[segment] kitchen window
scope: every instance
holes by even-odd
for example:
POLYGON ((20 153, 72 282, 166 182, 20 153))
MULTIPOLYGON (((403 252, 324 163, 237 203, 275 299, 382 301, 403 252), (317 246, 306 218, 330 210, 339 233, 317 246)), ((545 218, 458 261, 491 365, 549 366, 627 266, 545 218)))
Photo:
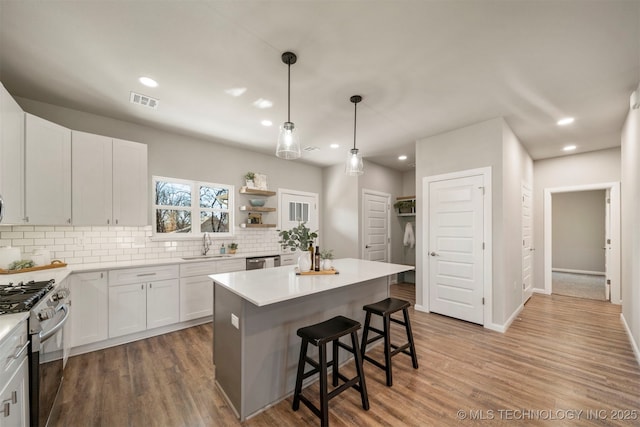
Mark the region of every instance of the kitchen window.
POLYGON ((153 181, 154 196, 153 215, 153 233, 155 237, 165 237, 178 238, 199 237, 206 232, 216 236, 232 236, 233 212, 233 199, 234 189, 232 185, 210 183, 154 176, 153 181))

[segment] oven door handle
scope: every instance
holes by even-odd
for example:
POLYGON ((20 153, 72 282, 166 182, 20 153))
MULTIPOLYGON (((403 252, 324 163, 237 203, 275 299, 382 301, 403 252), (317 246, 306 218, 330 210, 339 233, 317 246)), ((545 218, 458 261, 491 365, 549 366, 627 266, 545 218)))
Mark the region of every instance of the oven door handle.
POLYGON ((39 334, 40 342, 43 343, 57 333, 64 325, 68 319, 70 313, 69 308, 67 304, 61 304, 56 310, 56 312, 60 311, 64 311, 64 315, 60 322, 53 327, 44 334, 42 330, 39 334))

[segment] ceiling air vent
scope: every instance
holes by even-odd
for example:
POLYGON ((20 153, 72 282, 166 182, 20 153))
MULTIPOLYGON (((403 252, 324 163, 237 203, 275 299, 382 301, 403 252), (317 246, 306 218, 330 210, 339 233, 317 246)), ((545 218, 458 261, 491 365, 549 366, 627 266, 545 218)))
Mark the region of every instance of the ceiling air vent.
POLYGON ((306 146, 303 150, 308 152, 319 151, 320 149, 318 147, 314 146, 306 146))
POLYGON ((130 103, 141 105, 149 108, 156 109, 158 108, 159 100, 148 96, 133 92, 130 92, 130 103))

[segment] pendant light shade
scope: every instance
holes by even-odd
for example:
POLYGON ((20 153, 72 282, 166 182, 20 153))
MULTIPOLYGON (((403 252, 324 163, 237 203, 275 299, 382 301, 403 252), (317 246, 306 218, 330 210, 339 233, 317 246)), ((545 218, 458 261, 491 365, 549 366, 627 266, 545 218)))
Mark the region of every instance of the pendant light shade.
POLYGON ((354 103, 354 144, 348 155, 345 167, 345 172, 347 175, 354 176, 362 175, 364 173, 362 156, 361 155, 356 147, 356 133, 357 105, 362 99, 362 97, 358 95, 355 95, 350 98, 350 102, 354 103))
POLYGON ((277 143, 276 154, 277 157, 289 160, 297 159, 301 157, 301 151, 298 132, 294 124, 290 119, 290 69, 291 65, 296 63, 297 57, 293 52, 286 52, 282 54, 282 60, 288 67, 288 112, 287 121, 280 127, 280 131, 277 143))

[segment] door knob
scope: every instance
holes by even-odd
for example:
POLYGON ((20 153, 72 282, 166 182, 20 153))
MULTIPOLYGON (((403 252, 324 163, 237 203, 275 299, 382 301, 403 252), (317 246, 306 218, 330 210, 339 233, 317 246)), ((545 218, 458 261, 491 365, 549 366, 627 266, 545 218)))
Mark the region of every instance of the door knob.
POLYGON ((367 245, 366 244, 365 248, 369 248, 371 246, 367 245))
POLYGON ((436 252, 432 252, 431 251, 430 256, 435 257, 435 256, 439 256, 436 252))

